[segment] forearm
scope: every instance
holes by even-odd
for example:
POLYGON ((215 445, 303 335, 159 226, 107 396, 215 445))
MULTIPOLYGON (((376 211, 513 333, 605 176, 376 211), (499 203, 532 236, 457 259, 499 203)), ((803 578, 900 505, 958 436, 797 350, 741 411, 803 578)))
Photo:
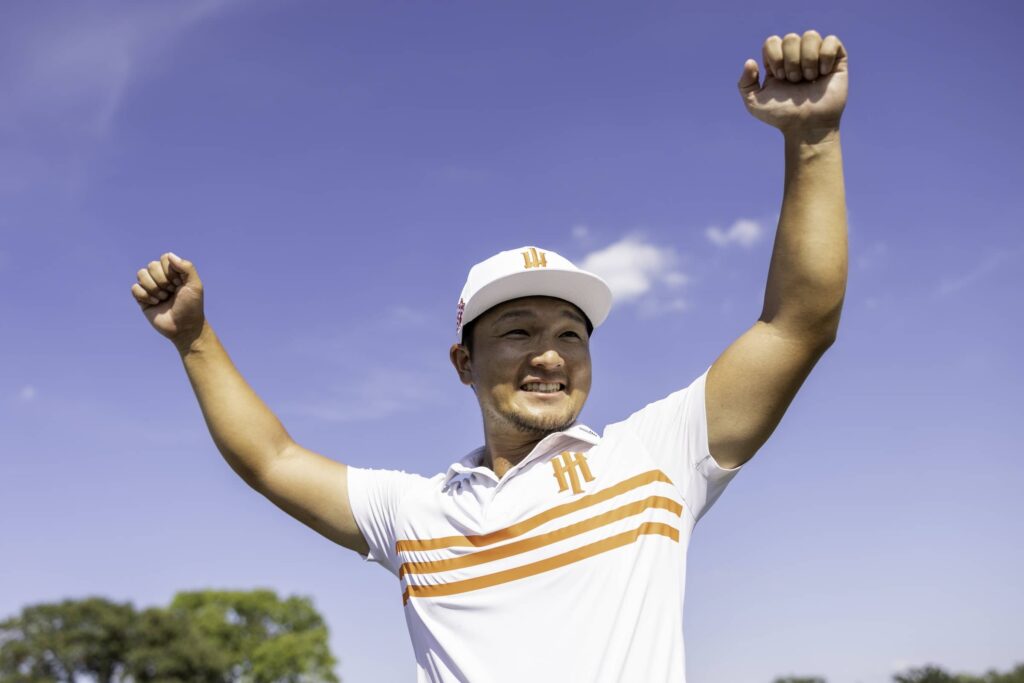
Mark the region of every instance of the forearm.
POLYGON ((783 202, 769 272, 761 320, 772 325, 787 335, 825 344, 831 343, 837 331, 847 278, 847 224, 840 138, 837 130, 816 134, 785 134, 785 181, 783 202))
POLYGON ((207 321, 203 323, 202 331, 197 336, 175 343, 180 355, 211 435, 217 447, 232 469, 251 485, 255 484, 264 468, 279 455, 291 439, 281 423, 239 373, 207 321))

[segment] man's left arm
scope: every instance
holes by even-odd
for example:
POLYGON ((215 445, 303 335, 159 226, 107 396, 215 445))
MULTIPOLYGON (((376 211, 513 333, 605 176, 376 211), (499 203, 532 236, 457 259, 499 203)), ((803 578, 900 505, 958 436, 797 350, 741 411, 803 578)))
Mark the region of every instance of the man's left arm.
POLYGON ((836 338, 847 278, 847 224, 839 129, 839 122, 847 96, 847 55, 836 36, 822 37, 812 30, 801 35, 771 36, 763 45, 766 80, 759 86, 757 61, 747 60, 738 86, 750 114, 782 131, 785 143, 785 177, 783 202, 768 275, 763 310, 758 321, 723 352, 708 372, 705 397, 710 453, 722 468, 734 468, 748 461, 770 436, 812 368, 836 338))

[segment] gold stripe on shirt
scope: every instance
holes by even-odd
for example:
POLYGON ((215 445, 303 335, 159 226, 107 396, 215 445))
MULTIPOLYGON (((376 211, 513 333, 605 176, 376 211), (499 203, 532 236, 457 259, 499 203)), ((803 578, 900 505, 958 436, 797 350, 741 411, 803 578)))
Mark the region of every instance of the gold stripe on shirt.
POLYGON ((525 578, 566 566, 635 542, 643 535, 660 535, 669 538, 675 542, 679 542, 679 531, 670 525, 654 522, 645 522, 635 529, 623 532, 558 555, 518 567, 478 577, 436 585, 408 585, 403 594, 403 604, 407 604, 410 598, 424 598, 446 596, 482 589, 525 578))
POLYGON ((673 483, 661 470, 651 470, 625 480, 605 489, 550 509, 509 527, 485 534, 466 536, 458 535, 427 539, 416 539, 398 540, 396 544, 396 552, 419 551, 456 547, 482 547, 517 537, 547 522, 600 503, 644 485, 655 482, 673 483))
POLYGON ((572 537, 638 514, 648 509, 661 509, 670 511, 678 517, 682 511, 682 505, 676 501, 662 496, 650 496, 621 506, 601 514, 541 535, 531 537, 512 543, 453 558, 431 561, 402 563, 398 575, 433 573, 474 566, 528 552, 572 537))

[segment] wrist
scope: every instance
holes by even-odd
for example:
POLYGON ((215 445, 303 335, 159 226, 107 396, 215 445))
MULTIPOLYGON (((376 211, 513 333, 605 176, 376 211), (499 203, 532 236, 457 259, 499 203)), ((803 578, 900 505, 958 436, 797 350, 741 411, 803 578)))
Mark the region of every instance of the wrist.
POLYGON ((838 122, 834 125, 806 128, 794 128, 782 130, 787 146, 809 146, 834 144, 838 142, 840 136, 838 122))
POLYGON ((212 336, 214 332, 205 319, 201 325, 197 328, 183 332, 171 339, 179 353, 183 357, 192 353, 199 352, 212 336))

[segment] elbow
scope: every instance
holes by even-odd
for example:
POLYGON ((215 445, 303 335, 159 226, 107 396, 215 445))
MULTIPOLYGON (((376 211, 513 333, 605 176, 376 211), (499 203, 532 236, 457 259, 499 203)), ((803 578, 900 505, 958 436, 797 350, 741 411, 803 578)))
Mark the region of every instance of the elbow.
POLYGON ((824 353, 837 342, 839 323, 838 314, 827 323, 822 325, 817 331, 816 337, 817 345, 820 353, 824 353))
POLYGON ((837 339, 837 329, 833 329, 822 336, 819 342, 819 348, 821 353, 823 353, 833 346, 837 339))
POLYGON ((822 354, 836 343, 842 310, 842 299, 837 304, 829 308, 827 312, 817 317, 809 328, 808 335, 813 341, 822 354))
POLYGON ((806 336, 820 353, 823 353, 833 346, 837 340, 839 324, 839 318, 838 313, 829 316, 807 330, 806 336))
POLYGON ((839 323, 839 315, 835 314, 826 316, 804 317, 798 319, 786 318, 774 320, 766 320, 762 317, 761 321, 770 325, 784 337, 798 344, 803 348, 812 351, 817 355, 821 355, 834 345, 837 339, 839 323))

